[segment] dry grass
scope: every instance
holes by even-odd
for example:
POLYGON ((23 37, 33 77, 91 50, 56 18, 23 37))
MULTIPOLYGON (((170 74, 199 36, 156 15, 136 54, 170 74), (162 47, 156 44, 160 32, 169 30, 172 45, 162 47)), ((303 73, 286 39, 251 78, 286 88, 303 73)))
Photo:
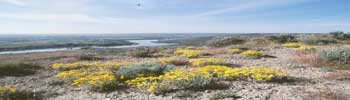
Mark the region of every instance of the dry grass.
POLYGON ((276 46, 277 44, 269 40, 262 38, 254 38, 244 44, 246 47, 253 49, 258 49, 271 46, 276 46))
POLYGON ((328 74, 326 74, 328 75, 324 77, 327 79, 334 80, 340 80, 342 81, 346 80, 350 80, 350 71, 333 71, 328 74))
POLYGON ((325 64, 325 60, 324 62, 321 58, 320 60, 320 55, 318 53, 314 53, 302 51, 296 51, 293 58, 295 59, 293 60, 297 63, 300 63, 309 64, 315 67, 317 67, 325 64))
POLYGON ((224 48, 207 48, 207 52, 211 54, 211 55, 220 54, 228 54, 227 50, 224 48))
POLYGON ((349 94, 344 93, 343 91, 338 91, 330 89, 332 88, 326 87, 322 87, 324 88, 318 88, 318 90, 317 91, 309 92, 306 93, 308 98, 308 99, 313 100, 349 100, 349 94))
POLYGON ((59 52, 48 52, 38 53, 22 54, 12 54, 14 55, 10 54, 0 55, 0 61, 5 61, 22 60, 30 60, 34 61, 41 60, 54 60, 64 58, 74 57, 79 55, 83 53, 83 51, 63 51, 59 52))

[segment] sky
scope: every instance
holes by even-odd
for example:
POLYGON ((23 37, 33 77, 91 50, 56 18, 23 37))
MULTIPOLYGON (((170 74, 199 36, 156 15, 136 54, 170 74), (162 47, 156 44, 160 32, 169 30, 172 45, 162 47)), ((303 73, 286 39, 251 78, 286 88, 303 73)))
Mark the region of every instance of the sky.
POLYGON ((47 34, 76 33, 312 33, 338 31, 350 32, 350 5, 350 0, 0 0, 0 34, 47 34))

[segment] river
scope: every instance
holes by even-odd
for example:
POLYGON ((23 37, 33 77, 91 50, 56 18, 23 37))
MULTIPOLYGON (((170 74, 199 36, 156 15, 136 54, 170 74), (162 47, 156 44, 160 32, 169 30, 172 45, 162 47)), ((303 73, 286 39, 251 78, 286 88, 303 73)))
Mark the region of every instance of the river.
MULTIPOLYGON (((138 44, 130 45, 114 46, 91 46, 91 48, 125 48, 142 47, 146 47, 159 46, 176 45, 175 43, 159 43, 155 42, 158 40, 128 40, 131 42, 136 43, 138 44)), ((0 52, 0 54, 15 54, 30 53, 47 52, 65 51, 79 50, 83 48, 84 47, 76 47, 74 48, 53 48, 39 49, 23 50, 10 51, 6 51, 0 52)))

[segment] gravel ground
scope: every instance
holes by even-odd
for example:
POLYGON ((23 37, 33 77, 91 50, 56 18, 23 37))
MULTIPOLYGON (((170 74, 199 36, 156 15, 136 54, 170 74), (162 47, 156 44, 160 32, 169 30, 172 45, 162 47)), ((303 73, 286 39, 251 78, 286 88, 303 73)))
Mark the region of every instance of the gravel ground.
MULTIPOLYGON (((288 76, 292 77, 290 82, 281 83, 271 82, 259 82, 229 81, 224 83, 228 86, 226 90, 209 90, 196 92, 192 91, 179 91, 175 93, 169 93, 165 95, 160 95, 148 94, 132 89, 123 89, 108 93, 101 93, 91 92, 78 88, 69 86, 62 81, 53 78, 55 72, 43 69, 34 75, 22 77, 6 77, 0 78, 0 83, 7 84, 14 84, 20 89, 32 90, 35 93, 43 95, 46 99, 53 100, 207 100, 215 94, 221 91, 234 93, 241 97, 239 100, 334 100, 334 98, 338 98, 338 100, 350 100, 350 81, 342 81, 323 78, 331 72, 318 68, 310 67, 310 65, 297 63, 292 59, 295 49, 289 48, 268 48, 263 51, 265 55, 269 55, 272 57, 268 57, 259 59, 248 59, 243 57, 238 54, 233 55, 221 54, 215 55, 215 57, 225 58, 227 62, 231 64, 249 66, 256 65, 267 66, 284 70, 288 72, 288 76)), ((114 60, 136 60, 140 61, 143 59, 137 59, 129 57, 119 56, 114 56, 114 60)))

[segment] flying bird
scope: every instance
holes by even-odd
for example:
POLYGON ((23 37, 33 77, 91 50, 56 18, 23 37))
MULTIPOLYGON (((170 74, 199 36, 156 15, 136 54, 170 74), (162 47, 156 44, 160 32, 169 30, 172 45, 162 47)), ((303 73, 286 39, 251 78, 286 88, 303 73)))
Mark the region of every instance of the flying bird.
POLYGON ((136 5, 139 7, 142 5, 139 3, 136 5))

